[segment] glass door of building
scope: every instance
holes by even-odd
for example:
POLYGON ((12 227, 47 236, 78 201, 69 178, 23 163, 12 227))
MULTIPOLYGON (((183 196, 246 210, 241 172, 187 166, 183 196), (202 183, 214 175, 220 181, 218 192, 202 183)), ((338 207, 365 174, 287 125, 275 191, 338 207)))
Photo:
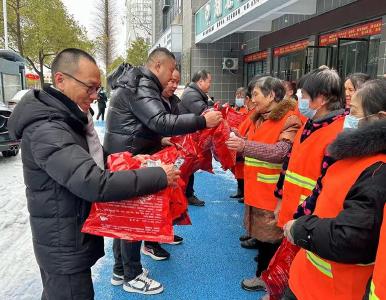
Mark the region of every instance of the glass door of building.
POLYGON ((286 55, 279 57, 278 64, 278 77, 283 80, 290 81, 290 82, 299 80, 304 73, 305 67, 305 51, 301 50, 296 52, 290 53, 286 55))
POLYGON ((323 65, 330 67, 332 66, 332 47, 328 46, 307 46, 306 51, 305 73, 305 74, 323 65))
POLYGON ((368 56, 369 46, 369 39, 357 39, 339 38, 338 43, 337 56, 336 67, 341 77, 344 78, 349 74, 357 72, 361 72, 366 73, 367 71, 368 56))

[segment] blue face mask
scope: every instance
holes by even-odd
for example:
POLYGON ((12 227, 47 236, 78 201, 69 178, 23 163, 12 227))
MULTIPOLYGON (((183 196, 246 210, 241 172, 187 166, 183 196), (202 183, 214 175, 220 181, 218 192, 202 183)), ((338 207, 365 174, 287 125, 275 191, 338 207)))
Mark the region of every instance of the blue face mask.
POLYGON ((365 117, 359 118, 354 116, 350 114, 345 116, 345 118, 343 128, 346 129, 357 129, 359 126, 359 122, 364 119, 369 118, 373 116, 377 115, 377 112, 376 114, 372 114, 365 117))
POLYGON ((357 129, 359 124, 360 118, 358 118, 352 115, 346 115, 345 118, 343 128, 346 129, 357 129))
POLYGON ((318 110, 311 109, 309 105, 310 104, 310 100, 309 99, 305 99, 300 97, 298 101, 298 107, 301 114, 308 118, 312 119, 315 115, 317 111, 318 110))
POLYGON ((235 100, 235 104, 237 107, 241 107, 244 106, 244 98, 236 98, 235 100))

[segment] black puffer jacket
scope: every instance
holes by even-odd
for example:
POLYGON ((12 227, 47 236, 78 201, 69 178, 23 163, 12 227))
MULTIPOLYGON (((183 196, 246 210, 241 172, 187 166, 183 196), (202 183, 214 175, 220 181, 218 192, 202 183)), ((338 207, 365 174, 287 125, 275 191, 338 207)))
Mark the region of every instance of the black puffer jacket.
POLYGON ((192 82, 184 91, 181 97, 181 101, 179 104, 179 109, 181 114, 193 113, 198 116, 202 114, 208 107, 208 96, 204 93, 201 90, 197 85, 197 84, 192 82))
POLYGON ((11 134, 22 140, 21 145, 24 177, 34 250, 39 266, 48 272, 59 274, 70 274, 82 271, 92 266, 104 253, 103 238, 81 233, 81 227, 88 215, 93 201, 107 201, 127 199, 137 195, 141 195, 154 192, 166 187, 167 181, 165 172, 160 168, 151 168, 134 171, 125 171, 113 173, 100 169, 88 153, 88 147, 85 136, 85 126, 87 122, 87 117, 78 108, 76 104, 59 92, 51 88, 45 88, 45 91, 31 90, 25 95, 12 114, 8 124, 11 134))
MULTIPOLYGON (((315 215, 299 217, 292 227, 293 236, 296 244, 314 253, 323 258, 342 263, 365 264, 374 262, 377 249, 385 202, 386 188, 385 182, 386 178, 386 164, 382 162, 377 162, 363 171, 346 196, 343 205, 343 210, 334 218, 320 218, 315 215)), ((329 153, 334 159, 339 160, 351 157, 358 157, 386 153, 386 120, 376 121, 356 130, 344 130, 329 147, 329 153)))
POLYGON ((123 73, 117 79, 111 83, 112 87, 115 91, 110 101, 110 105, 106 123, 106 132, 104 142, 104 148, 109 153, 113 153, 127 151, 137 154, 142 153, 150 154, 155 152, 160 149, 161 145, 160 141, 162 137, 190 133, 205 128, 206 126, 205 118, 201 116, 189 115, 178 115, 170 114, 165 107, 161 97, 162 87, 157 77, 146 68, 131 68, 125 68, 123 73))

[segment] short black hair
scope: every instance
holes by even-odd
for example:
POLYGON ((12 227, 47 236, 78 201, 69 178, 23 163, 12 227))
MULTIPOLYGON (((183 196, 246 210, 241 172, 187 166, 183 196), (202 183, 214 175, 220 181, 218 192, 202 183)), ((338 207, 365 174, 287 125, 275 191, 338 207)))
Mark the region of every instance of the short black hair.
POLYGON ((277 103, 278 102, 284 99, 286 93, 284 85, 282 80, 269 76, 264 76, 257 80, 255 84, 255 88, 259 88, 264 96, 267 97, 269 94, 274 93, 274 99, 277 103))
POLYGON ((361 88, 364 83, 370 79, 370 75, 363 73, 352 73, 354 74, 350 74, 345 78, 345 82, 348 80, 350 80, 354 87, 356 91, 361 88))
POLYGON ((204 69, 199 71, 198 71, 193 74, 192 78, 192 82, 196 83, 200 80, 206 80, 209 76, 210 74, 211 73, 204 69))
POLYGON ((308 73, 305 78, 302 87, 310 96, 312 101, 317 97, 321 95, 325 97, 328 101, 327 108, 328 110, 332 111, 340 109, 344 107, 343 94, 343 87, 341 79, 336 71, 325 66, 323 66, 308 73))
POLYGON ((166 48, 162 47, 157 47, 159 48, 155 48, 149 55, 147 59, 147 64, 150 63, 160 56, 163 55, 169 57, 169 58, 174 60, 176 59, 174 54, 166 48))
POLYGON ((365 82, 361 88, 357 91, 356 96, 361 99, 363 111, 365 116, 369 116, 370 115, 375 114, 381 111, 386 111, 386 80, 382 79, 376 79, 365 82))
POLYGON ((84 58, 97 65, 96 61, 92 56, 83 50, 75 48, 67 48, 58 53, 55 57, 51 65, 52 81, 55 82, 54 77, 57 72, 64 72, 68 73, 72 75, 77 71, 80 58, 84 58))

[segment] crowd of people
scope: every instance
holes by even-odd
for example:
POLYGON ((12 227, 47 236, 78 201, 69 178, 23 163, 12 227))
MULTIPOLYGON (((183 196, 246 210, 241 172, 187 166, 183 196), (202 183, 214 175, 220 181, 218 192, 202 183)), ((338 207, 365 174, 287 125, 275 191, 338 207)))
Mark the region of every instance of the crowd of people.
MULTIPOLYGON (((255 275, 241 281, 242 288, 249 291, 266 291, 263 300, 322 299, 386 299, 386 274, 384 270, 386 255, 386 224, 382 226, 386 189, 384 182, 386 171, 386 79, 370 80, 368 75, 360 73, 349 75, 343 83, 335 70, 322 66, 303 76, 296 85, 270 76, 256 76, 244 87, 237 89, 234 102, 236 112, 244 116, 244 121, 236 128, 232 128, 226 146, 237 153, 237 160, 233 170, 237 183, 237 192, 232 196, 245 205, 244 223, 246 232, 240 239, 243 247, 257 249, 255 275)), ((52 62, 53 84, 28 92, 14 110, 8 124, 11 133, 21 141, 23 168, 35 256, 40 269, 43 288, 42 299, 95 299, 90 269, 103 254, 103 238, 80 232, 94 201, 120 201, 156 192, 173 185, 180 179, 180 171, 171 165, 126 171, 111 172, 105 168, 107 155, 127 151, 142 161, 164 147, 173 145, 171 137, 216 127, 223 121, 223 114, 215 109, 208 110, 210 103, 208 95, 212 79, 211 74, 204 70, 195 73, 179 99, 174 93, 181 79, 174 55, 165 48, 157 48, 150 53, 145 66, 137 68, 123 63, 107 80, 113 91, 106 120, 106 132, 102 146, 95 130, 90 110, 91 103, 98 100, 99 114, 103 121, 107 98, 101 90, 100 72, 93 57, 80 49, 68 48, 59 53, 52 62)), ((168 259, 171 255, 159 243, 113 239, 114 262, 110 284, 121 287, 128 292, 152 295, 163 292, 163 284, 149 277, 149 271, 141 266, 141 252, 156 260, 168 259)), ((190 205, 204 206, 205 202, 194 194, 194 173, 186 183, 186 198, 190 205)), ((174 236, 173 244, 180 244, 184 237, 174 236)))

